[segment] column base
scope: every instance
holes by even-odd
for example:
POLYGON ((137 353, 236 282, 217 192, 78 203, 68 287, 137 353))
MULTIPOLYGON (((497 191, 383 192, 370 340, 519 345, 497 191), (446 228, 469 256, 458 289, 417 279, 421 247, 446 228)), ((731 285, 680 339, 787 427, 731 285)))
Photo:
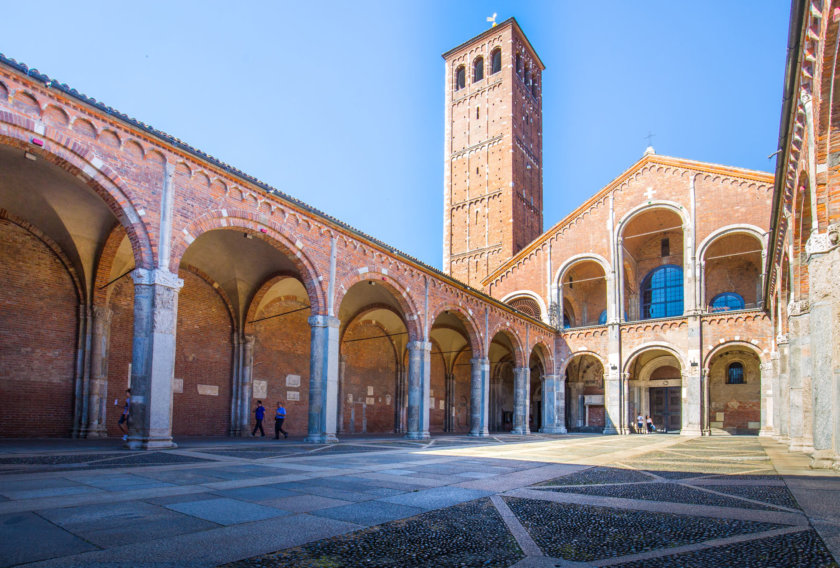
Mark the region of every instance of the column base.
POLYGON ((832 450, 819 450, 811 453, 810 466, 811 469, 831 469, 838 459, 837 454, 832 450))
POLYGON ((339 440, 335 434, 317 434, 315 435, 310 435, 304 438, 304 443, 317 444, 327 444, 338 443, 339 440))
POLYGON ((475 433, 471 432, 467 434, 467 436, 472 437, 477 437, 481 438, 485 437, 489 437, 489 432, 479 432, 475 433))
POLYGON ((410 432, 405 435, 405 439, 416 440, 427 440, 431 438, 429 432, 410 432))
POLYGON ((133 450, 149 450, 172 449, 179 447, 171 438, 134 438, 130 437, 124 444, 124 447, 133 450))
POLYGON ((90 428, 83 432, 82 436, 87 439, 96 439, 107 438, 108 434, 106 429, 104 425, 97 425, 90 428))
POLYGON ((699 426, 690 426, 680 429, 680 436, 687 437, 698 437, 702 435, 701 430, 699 426))
POLYGON ((515 428, 511 430, 511 434, 516 435, 529 435, 531 431, 527 428, 515 428))
POLYGON ((605 427, 603 431, 603 435, 616 435, 620 434, 619 430, 614 427, 605 427))
POLYGON ((773 428, 771 427, 766 427, 766 426, 762 428, 761 429, 758 434, 759 437, 775 437, 775 432, 773 428))
POLYGON ((540 433, 553 434, 568 434, 567 429, 563 426, 558 427, 544 427, 539 430, 540 433))

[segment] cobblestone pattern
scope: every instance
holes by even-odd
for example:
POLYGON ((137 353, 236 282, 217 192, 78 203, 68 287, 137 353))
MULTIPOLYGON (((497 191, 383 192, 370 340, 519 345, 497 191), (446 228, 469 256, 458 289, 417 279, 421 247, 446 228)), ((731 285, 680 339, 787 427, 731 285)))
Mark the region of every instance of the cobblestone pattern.
POLYGON ((581 471, 577 473, 554 479, 537 485, 540 486, 555 486, 588 485, 616 483, 625 483, 648 482, 652 480, 651 476, 645 474, 634 470, 605 467, 598 467, 581 471))
POLYGON ((489 499, 481 499, 386 524, 276 553, 227 564, 228 568, 294 567, 316 567, 320 568, 356 566, 375 567, 425 567, 474 566, 506 568, 524 557, 521 551, 489 499))
POLYGON ((708 488, 716 491, 754 500, 765 502, 771 504, 793 509, 800 509, 794 497, 786 487, 766 486, 756 485, 758 486, 732 486, 728 487, 716 486, 708 486, 708 488))
POLYGON ((797 533, 762 539, 675 555, 620 564, 614 566, 624 568, 669 568, 677 566, 687 568, 729 567, 748 568, 837 568, 838 564, 834 561, 822 541, 813 529, 797 533))
POLYGON ((782 525, 727 519, 695 518, 681 515, 631 511, 608 508, 566 504, 562 505, 529 499, 505 498, 506 502, 546 555, 574 561, 586 562, 702 542, 709 540, 778 529, 782 525))
POLYGON ((123 454, 110 453, 106 454, 59 455, 23 456, 18 456, 7 458, 0 458, 0 475, 27 472, 34 473, 44 471, 80 470, 89 469, 117 468, 131 466, 153 466, 195 463, 203 463, 207 461, 200 458, 164 452, 149 452, 151 453, 123 454))

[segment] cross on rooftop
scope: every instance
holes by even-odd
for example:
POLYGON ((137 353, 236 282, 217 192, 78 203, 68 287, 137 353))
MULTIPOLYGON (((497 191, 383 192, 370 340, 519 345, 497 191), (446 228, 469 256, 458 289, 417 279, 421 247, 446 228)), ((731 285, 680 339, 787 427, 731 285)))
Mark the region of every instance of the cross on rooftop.
POLYGON ((656 192, 656 191, 651 188, 653 187, 648 187, 644 194, 647 200, 651 200, 656 192))
POLYGON ((648 146, 652 146, 652 139, 655 135, 651 134, 653 133, 649 131, 649 133, 647 136, 643 137, 648 140, 648 146))

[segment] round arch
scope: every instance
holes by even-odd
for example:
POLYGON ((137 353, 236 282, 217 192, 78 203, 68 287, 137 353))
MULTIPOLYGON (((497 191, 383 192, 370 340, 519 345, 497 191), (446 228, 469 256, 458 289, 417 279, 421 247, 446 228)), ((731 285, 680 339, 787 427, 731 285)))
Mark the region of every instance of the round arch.
POLYGON ((513 357, 514 363, 516 367, 522 367, 526 365, 523 345, 518 336, 504 324, 500 322, 488 334, 488 341, 491 342, 496 335, 501 334, 508 338, 514 350, 513 357))
POLYGON ((471 349, 474 358, 483 358, 486 356, 483 348, 483 343, 480 339, 479 331, 480 327, 471 314, 462 307, 455 304, 445 304, 434 312, 430 318, 430 322, 434 323, 442 313, 449 312, 459 319, 464 326, 467 333, 467 342, 471 349))
POLYGON ((406 291, 406 287, 389 275, 374 271, 370 271, 360 274, 356 270, 349 276, 336 282, 336 294, 334 305, 339 308, 347 292, 356 284, 367 281, 374 282, 383 286, 397 302, 404 313, 403 320, 409 333, 409 341, 419 341, 425 339, 419 320, 419 312, 412 296, 406 291))
POLYGON ((657 200, 644 203, 629 210, 616 225, 616 234, 621 237, 625 227, 630 221, 639 215, 649 210, 661 209, 665 209, 675 212, 681 219, 683 228, 689 226, 691 220, 683 206, 675 202, 666 200, 657 200))
POLYGON ((704 238, 697 247, 697 258, 702 261, 704 258, 708 247, 720 238, 731 235, 738 234, 744 234, 752 236, 756 238, 760 244, 763 252, 766 250, 766 233, 756 226, 748 224, 732 224, 717 229, 704 238))
POLYGON ((510 301, 520 297, 526 297, 534 300, 538 304, 540 311, 540 320, 546 323, 548 312, 545 302, 541 296, 530 290, 522 289, 510 293, 504 296, 500 301, 507 303, 510 301))
POLYGON ((551 374, 555 367, 554 364, 554 358, 552 352, 544 342, 537 340, 529 349, 529 356, 535 353, 540 359, 546 374, 551 374))
POLYGON ((586 355, 591 356, 597 360, 602 366, 605 371, 608 369, 605 358, 595 351, 587 350, 580 350, 572 353, 563 361, 559 370, 559 375, 564 376, 569 364, 577 357, 586 355))
POLYGON ((688 367, 688 365, 685 357, 679 349, 667 342, 656 341, 644 343, 636 347, 625 360, 622 372, 627 373, 637 357, 647 350, 658 349, 670 352, 677 360, 680 364, 681 368, 684 369, 688 367))
POLYGON ((703 370, 708 373, 712 359, 721 352, 727 349, 738 348, 742 348, 755 354, 761 363, 769 362, 769 359, 763 355, 762 351, 755 345, 744 341, 731 340, 717 345, 704 356, 703 365, 703 370))
POLYGON ((593 261, 601 265, 601 266, 604 271, 605 276, 609 274, 611 270, 609 261, 603 256, 593 253, 581 253, 568 258, 555 273, 554 282, 555 286, 559 286, 562 283, 562 279, 565 275, 565 273, 579 263, 587 261, 593 261))

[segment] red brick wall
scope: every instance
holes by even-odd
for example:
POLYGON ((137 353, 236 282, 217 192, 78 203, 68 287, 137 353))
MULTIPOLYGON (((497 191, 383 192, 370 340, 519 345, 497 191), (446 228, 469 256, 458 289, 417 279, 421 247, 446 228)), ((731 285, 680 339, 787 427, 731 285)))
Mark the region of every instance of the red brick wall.
POLYGON ((1 437, 30 437, 67 436, 71 433, 73 416, 73 384, 77 331, 78 305, 72 281, 63 265, 47 247, 30 233, 4 219, 0 219, 0 311, 0 433, 1 437))
POLYGON ((230 420, 232 354, 232 327, 226 306, 220 297, 209 284, 191 272, 181 270, 178 276, 185 281, 178 298, 178 322, 176 336, 175 378, 183 379, 183 393, 175 393, 173 404, 173 436, 208 435, 225 435, 229 432, 230 420), (198 393, 198 384, 218 387, 218 396, 202 395, 198 393))
POLYGON ((380 326, 363 321, 350 323, 349 329, 345 332, 341 346, 341 353, 345 361, 344 383, 342 387, 343 422, 342 433, 350 433, 351 407, 355 407, 355 418, 354 433, 362 432, 362 406, 364 403, 367 423, 367 432, 372 433, 394 432, 394 401, 396 369, 396 360, 390 338, 367 339, 363 341, 354 340, 377 337, 386 334, 380 326), (368 395, 368 387, 373 387, 373 395, 368 395), (372 397, 374 404, 367 404, 372 397), (347 400, 352 395, 352 404, 347 400))
POLYGON ((106 425, 109 436, 122 436, 118 423, 129 376, 129 365, 132 359, 133 326, 134 304, 134 285, 131 276, 126 276, 111 285, 109 304, 112 313, 110 335, 108 369, 108 400, 106 406, 106 425), (120 401, 118 405, 114 405, 115 400, 120 401))
POLYGON ((433 343, 433 347, 430 356, 431 369, 430 372, 430 399, 429 428, 430 432, 443 432, 445 423, 446 377, 446 366, 440 351, 437 345, 433 343), (444 407, 442 410, 439 403, 444 400, 444 407))
POLYGON ((458 356, 455 361, 454 368, 455 381, 453 403, 455 410, 453 422, 453 432, 458 433, 467 433, 470 429, 471 365, 470 360, 472 356, 472 350, 467 350, 458 356))
MULTIPOLYGON (((274 412, 278 401, 283 400, 288 414, 282 428, 293 435, 306 435, 308 424, 310 344, 309 310, 296 311, 283 316, 267 319, 274 315, 288 313, 306 306, 293 298, 295 297, 273 299, 257 313, 257 320, 263 319, 252 326, 255 337, 253 379, 267 381, 267 398, 262 401, 267 410, 264 426, 267 430, 267 435, 273 435, 274 423, 274 412), (287 375, 296 375, 300 377, 300 387, 287 386, 287 375), (288 391, 298 392, 299 401, 288 401, 288 391)), ((250 423, 253 429, 254 421, 252 407, 250 423)))

